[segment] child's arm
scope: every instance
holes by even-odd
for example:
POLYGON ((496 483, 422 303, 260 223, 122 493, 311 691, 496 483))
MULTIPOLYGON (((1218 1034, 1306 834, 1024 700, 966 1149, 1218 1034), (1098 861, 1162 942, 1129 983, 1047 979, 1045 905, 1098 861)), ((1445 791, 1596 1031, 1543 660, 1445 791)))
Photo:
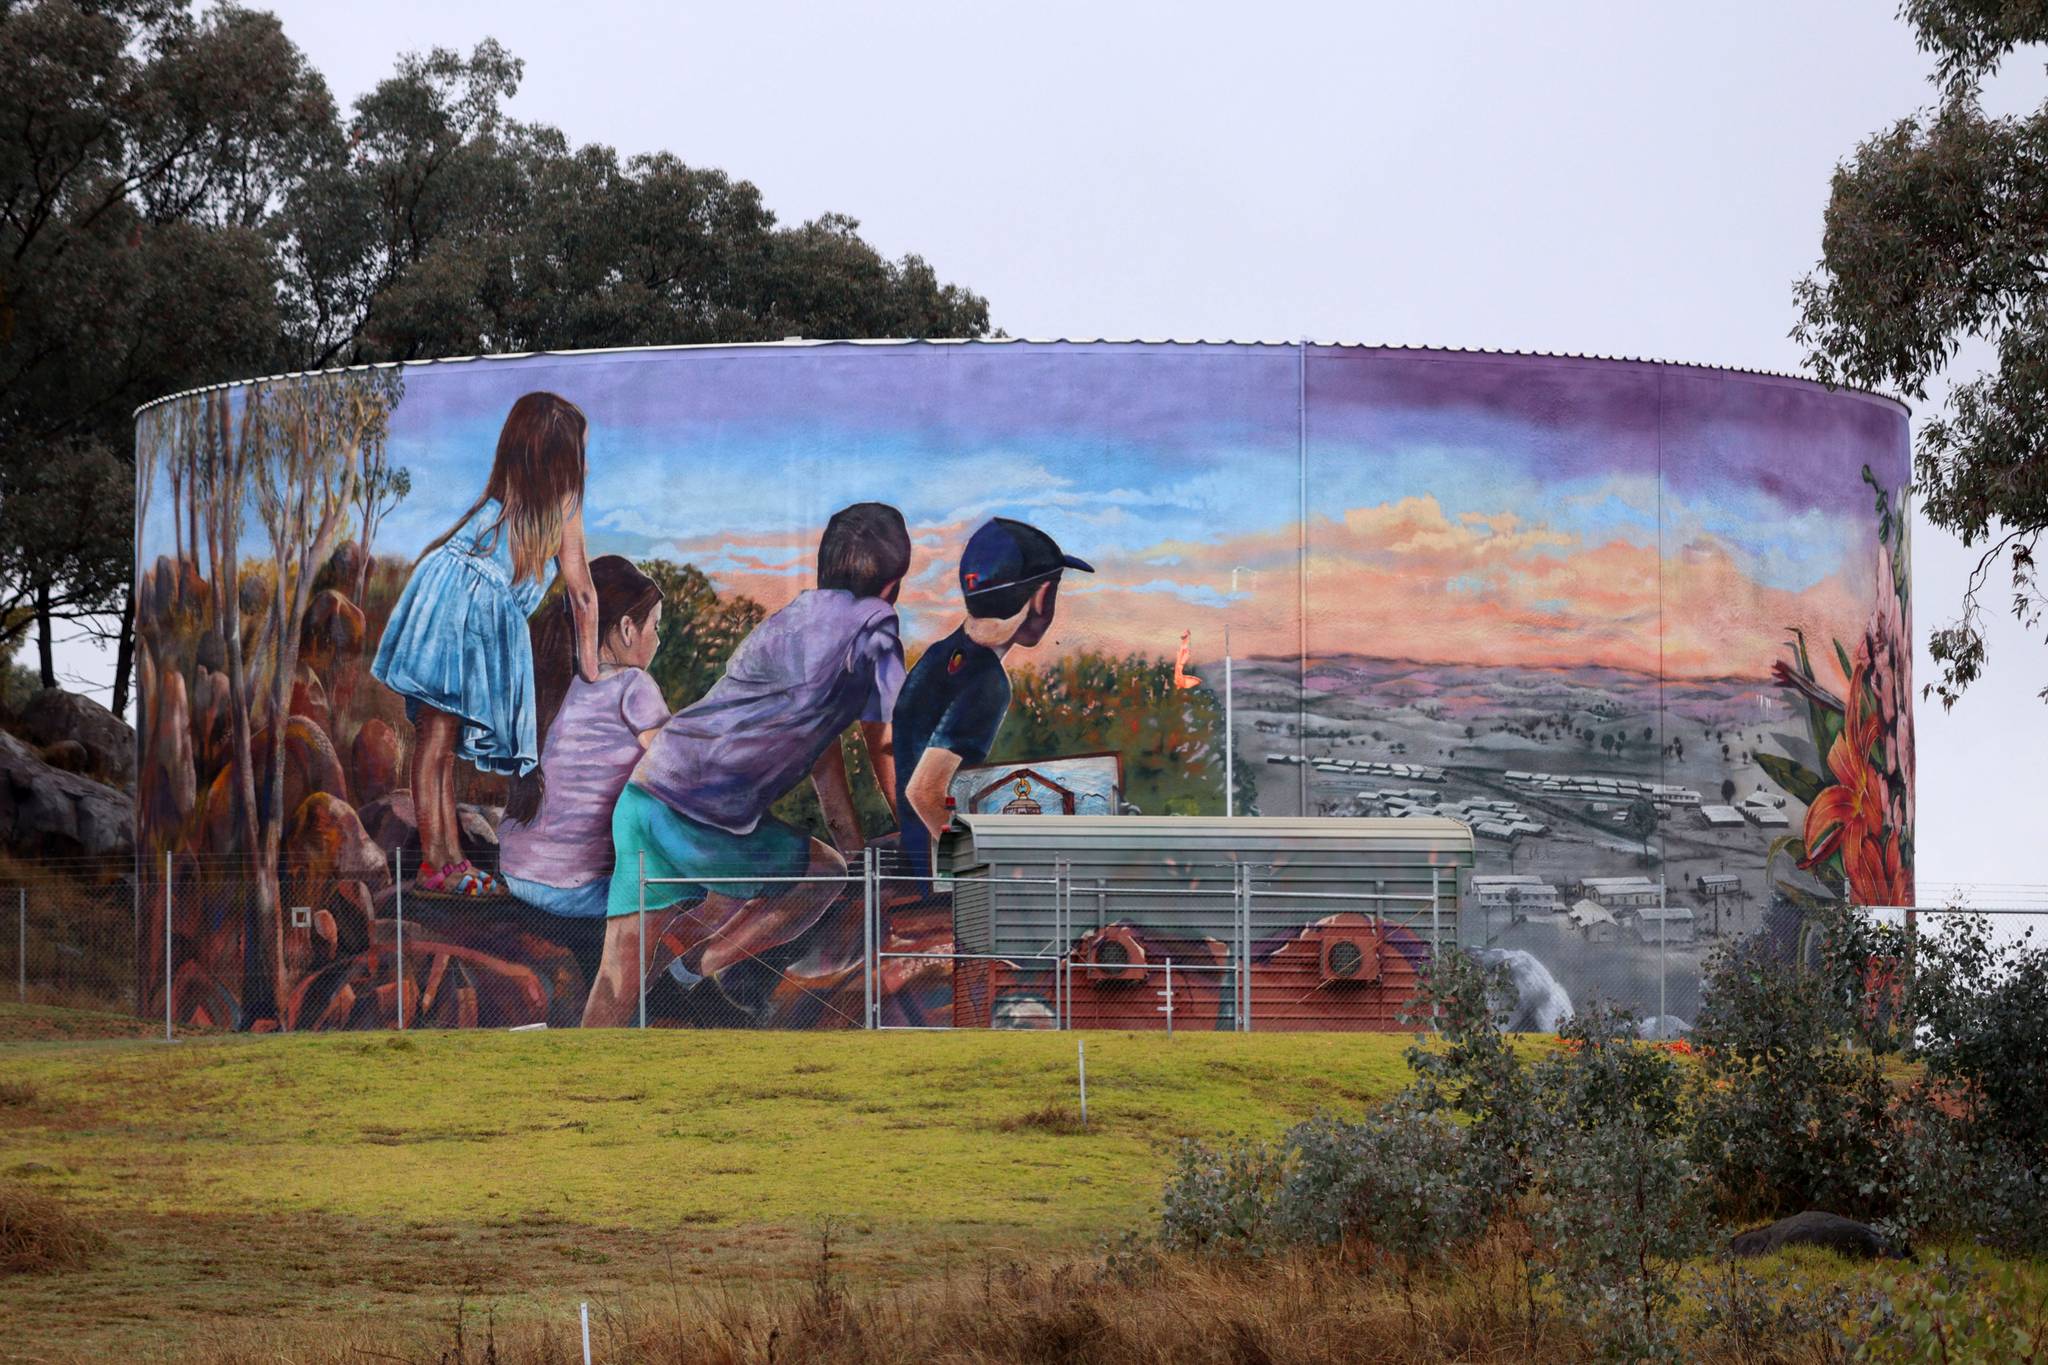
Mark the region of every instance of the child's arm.
POLYGON ((891 815, 901 823, 902 816, 898 809, 895 758, 893 746, 893 726, 887 722, 864 722, 860 727, 871 767, 891 815))
POLYGON ((585 682, 596 682, 599 674, 598 597, 589 571, 580 500, 564 513, 561 544, 557 559, 576 629, 576 666, 578 674, 585 682))
POLYGON ((836 738, 826 748, 812 768, 812 779, 826 826, 834 844, 842 854, 853 854, 864 847, 864 840, 853 800, 840 741, 836 738))
POLYGON ((954 751, 934 746, 925 749, 905 789, 905 797, 913 813, 926 827, 935 846, 947 823, 945 804, 953 778, 962 764, 962 756, 954 751))

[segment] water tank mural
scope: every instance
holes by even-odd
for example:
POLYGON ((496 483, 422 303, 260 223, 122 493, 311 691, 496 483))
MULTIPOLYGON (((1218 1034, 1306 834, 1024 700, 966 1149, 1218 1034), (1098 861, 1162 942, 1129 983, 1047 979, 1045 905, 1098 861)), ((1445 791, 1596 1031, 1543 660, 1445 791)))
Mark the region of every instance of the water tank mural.
MULTIPOLYGON (((138 698, 147 1008, 159 1010, 166 942, 177 1016, 237 1028, 636 1022, 641 908, 663 914, 651 1021, 833 1026, 860 1018, 859 905, 801 878, 858 870, 866 846, 909 887, 946 812, 1196 815, 1451 816, 1472 826, 1479 851, 1461 933, 1513 975, 1536 1024, 1597 995, 1685 1026, 1696 1010, 1700 955, 1740 933, 1789 934, 1820 899, 1910 905, 1913 873, 1906 412, 1891 400, 1775 376, 1642 362, 1318 345, 980 342, 802 343, 487 358, 265 379, 167 398, 138 412, 138 698)), ((880 972, 884 1018, 913 1024, 951 1018, 951 968, 899 957, 880 972)), ((952 916, 930 886, 885 898, 884 938, 902 953, 948 948, 952 916)))

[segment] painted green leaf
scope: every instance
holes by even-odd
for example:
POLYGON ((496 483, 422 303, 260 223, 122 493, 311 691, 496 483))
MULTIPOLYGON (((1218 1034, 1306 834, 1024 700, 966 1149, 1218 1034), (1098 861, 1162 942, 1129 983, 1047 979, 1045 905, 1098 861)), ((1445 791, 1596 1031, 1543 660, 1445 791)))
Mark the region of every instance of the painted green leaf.
POLYGON ((1782 790, 1810 806, 1828 784, 1810 769, 1781 756, 1768 753, 1757 753, 1756 760, 1782 790))

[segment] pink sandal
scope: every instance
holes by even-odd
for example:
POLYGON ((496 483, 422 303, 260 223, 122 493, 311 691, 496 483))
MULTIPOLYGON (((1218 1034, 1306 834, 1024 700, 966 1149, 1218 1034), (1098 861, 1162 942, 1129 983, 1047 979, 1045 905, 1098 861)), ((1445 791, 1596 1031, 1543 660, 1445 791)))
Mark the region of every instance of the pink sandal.
POLYGON ((416 889, 427 894, 479 898, 509 895, 501 882, 466 859, 437 868, 423 870, 416 880, 416 889))

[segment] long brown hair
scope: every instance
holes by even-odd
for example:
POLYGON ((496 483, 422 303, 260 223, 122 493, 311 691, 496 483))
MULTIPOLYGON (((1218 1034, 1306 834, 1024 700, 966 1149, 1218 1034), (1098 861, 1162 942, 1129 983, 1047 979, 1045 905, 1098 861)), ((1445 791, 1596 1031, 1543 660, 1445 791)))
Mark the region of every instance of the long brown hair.
MULTIPOLYGON (((542 765, 515 781, 505 811, 506 817, 530 824, 538 815, 545 793, 545 741, 575 675, 576 628, 566 594, 558 583, 529 621, 535 675, 536 733, 542 744, 542 765)), ((624 619, 643 626, 662 599, 661 588, 624 557, 604 554, 588 562, 598 601, 597 632, 602 644, 624 619)))
POLYGON ((515 583, 540 578, 547 560, 560 552, 564 503, 581 500, 586 476, 587 419, 576 405, 553 393, 538 390, 516 399, 501 430, 492 470, 483 493, 452 527, 424 549, 421 559, 442 545, 487 502, 495 499, 501 507, 496 521, 477 532, 478 539, 505 529, 510 534, 515 583))

